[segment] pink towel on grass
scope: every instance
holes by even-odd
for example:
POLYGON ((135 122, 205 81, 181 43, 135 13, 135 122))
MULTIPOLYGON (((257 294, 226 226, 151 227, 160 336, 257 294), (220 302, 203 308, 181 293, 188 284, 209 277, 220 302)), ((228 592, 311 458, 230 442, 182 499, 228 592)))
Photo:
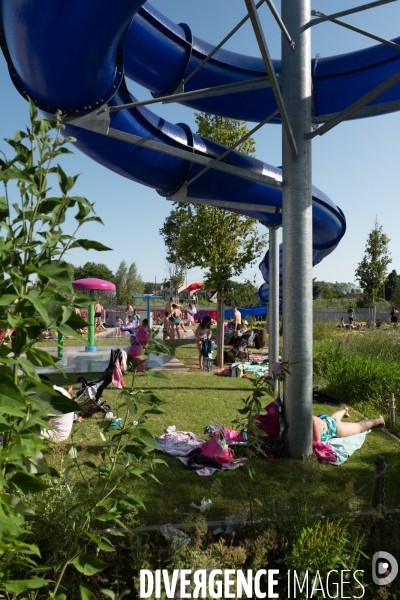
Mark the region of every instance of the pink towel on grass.
POLYGON ((318 458, 327 462, 336 463, 337 459, 337 455, 331 445, 320 442, 313 442, 313 449, 318 458))

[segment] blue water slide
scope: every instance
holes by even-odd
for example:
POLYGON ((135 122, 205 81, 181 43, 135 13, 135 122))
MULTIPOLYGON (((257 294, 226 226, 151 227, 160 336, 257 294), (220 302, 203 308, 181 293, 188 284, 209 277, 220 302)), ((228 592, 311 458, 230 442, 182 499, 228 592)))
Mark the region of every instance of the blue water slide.
MULTIPOLYGON (((124 59, 126 75, 150 90, 156 96, 172 93, 181 81, 190 75, 211 51, 213 46, 193 36, 187 24, 176 25, 147 2, 137 13, 127 34, 124 59)), ((313 113, 316 117, 341 111, 395 73, 400 70, 400 52, 382 43, 356 52, 313 60, 310 66, 313 80, 313 113)), ((185 85, 185 91, 189 91, 265 77, 266 71, 262 59, 220 49, 185 85)), ((249 121, 262 121, 277 108, 271 88, 234 95, 182 102, 189 107, 214 114, 249 121)), ((387 103, 400 100, 400 83, 373 101, 370 105, 381 105, 377 115, 395 110, 387 103)), ((273 60, 276 74, 281 74, 281 60, 273 60)), ((271 122, 281 122, 279 114, 271 122)), ((400 43, 400 37, 393 42, 400 43)))
MULTIPOLYGON (((91 112, 104 103, 113 106, 134 101, 126 86, 124 73, 148 88, 156 95, 170 93, 186 75, 193 70, 213 46, 192 37, 189 27, 174 24, 141 0, 69 0, 0 0, 1 34, 0 40, 15 86, 23 95, 30 96, 43 111, 50 113, 61 110, 68 115, 78 115, 91 112)), ((65 132, 78 138, 77 147, 102 165, 130 179, 153 188, 164 196, 177 197, 184 184, 203 168, 198 164, 68 125, 65 132)), ((309 67, 313 69, 315 115, 337 112, 399 69, 399 52, 386 46, 379 45, 359 52, 318 60, 309 67)), ((280 188, 215 170, 210 170, 188 187, 186 198, 211 203, 229 203, 235 211, 256 218, 266 226, 280 223, 282 199, 280 188)), ((219 156, 225 148, 193 133, 188 126, 170 124, 145 107, 111 113, 111 127, 115 129, 211 158, 219 156)), ((260 59, 220 50, 211 61, 190 80, 186 91, 266 76, 260 59)), ((346 229, 344 214, 323 192, 313 187, 313 263, 318 263, 337 246, 346 229)), ((193 101, 189 105, 196 109, 257 122, 275 109, 275 102, 269 88, 260 91, 193 101)), ((281 171, 256 159, 231 151, 224 162, 281 180, 281 171)), ((381 112, 386 112, 384 104, 400 98, 400 88, 399 84, 376 100, 381 112)), ((268 283, 268 253, 261 264, 264 277, 268 283)), ((260 298, 267 301, 267 286, 260 289, 260 298)), ((276 72, 280 73, 280 61, 274 61, 276 72)))

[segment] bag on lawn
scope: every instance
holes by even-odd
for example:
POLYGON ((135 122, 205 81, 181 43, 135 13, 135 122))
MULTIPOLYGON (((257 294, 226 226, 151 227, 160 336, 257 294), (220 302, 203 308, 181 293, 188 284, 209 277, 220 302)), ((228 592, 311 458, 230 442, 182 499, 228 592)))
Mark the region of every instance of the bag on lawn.
POLYGON ((281 438, 285 427, 282 414, 282 410, 283 406, 282 401, 279 397, 265 407, 266 414, 258 415, 255 417, 258 427, 264 434, 260 432, 260 437, 264 438, 268 441, 275 441, 281 438))
POLYGON ((238 362, 233 364, 229 367, 229 375, 232 377, 237 377, 242 378, 243 376, 243 367, 242 363, 238 362))
POLYGON ((204 456, 217 462, 221 464, 227 464, 233 461, 234 455, 232 451, 228 445, 225 438, 225 431, 223 426, 219 426, 214 432, 215 436, 201 446, 201 451, 204 456))

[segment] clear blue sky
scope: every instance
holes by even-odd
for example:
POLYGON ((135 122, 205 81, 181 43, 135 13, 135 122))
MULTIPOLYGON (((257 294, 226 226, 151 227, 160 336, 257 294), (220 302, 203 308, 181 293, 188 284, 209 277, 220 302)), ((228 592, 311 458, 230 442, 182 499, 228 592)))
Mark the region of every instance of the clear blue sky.
MULTIPOLYGON (((336 251, 314 269, 314 276, 325 281, 354 281, 354 272, 363 255, 366 239, 376 217, 389 237, 393 261, 391 267, 400 271, 399 203, 398 198, 400 185, 399 151, 400 112, 395 114, 345 123, 313 142, 313 183, 322 190, 344 211, 347 221, 347 232, 336 251)), ((78 152, 72 157, 66 157, 62 164, 68 174, 82 173, 74 191, 96 202, 96 209, 106 226, 88 225, 84 230, 86 237, 99 240, 113 248, 112 252, 102 253, 75 251, 68 258, 73 264, 80 265, 89 260, 105 263, 114 271, 123 258, 129 263, 135 261, 144 280, 162 280, 165 276, 164 244, 158 232, 172 205, 154 191, 127 180, 109 171, 78 152)), ((153 0, 152 4, 174 21, 188 23, 195 35, 216 45, 245 14, 244 0, 153 0)), ((1 138, 12 136, 15 129, 24 127, 27 122, 27 105, 12 85, 4 59, 1 54, 0 72, 2 107, 0 118, 0 149, 8 150, 1 138)), ((373 45, 374 41, 329 23, 313 27, 312 53, 327 56, 351 51, 373 45)), ((351 23, 389 39, 400 35, 400 3, 393 3, 345 18, 351 23)), ((256 136, 258 158, 273 165, 281 165, 281 126, 265 126, 256 136)), ((226 48, 247 54, 260 55, 251 28, 248 24, 228 42, 226 48)), ((260 11, 272 57, 280 57, 280 31, 265 5, 260 11)), ((156 106, 156 113, 173 122, 185 122, 194 128, 193 110, 177 105, 156 106)), ((327 14, 361 4, 352 0, 333 2, 326 0, 313 0, 313 7, 327 14)), ((148 91, 129 82, 132 93, 140 99, 149 98, 148 91)), ((256 265, 243 276, 256 275, 258 284, 263 282, 256 265)), ((201 270, 193 269, 188 274, 189 279, 201 278, 201 270)))

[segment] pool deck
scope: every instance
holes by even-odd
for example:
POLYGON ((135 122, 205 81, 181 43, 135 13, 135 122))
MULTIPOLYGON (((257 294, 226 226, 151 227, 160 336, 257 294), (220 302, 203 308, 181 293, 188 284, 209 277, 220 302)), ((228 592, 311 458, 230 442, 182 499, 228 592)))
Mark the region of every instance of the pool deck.
MULTIPOLYGON (((63 359, 59 360, 59 365, 65 373, 74 373, 78 374, 89 373, 102 373, 108 365, 110 357, 110 351, 120 348, 122 345, 98 347, 96 352, 86 352, 84 346, 73 346, 65 347, 63 359)), ((149 358, 147 362, 148 366, 156 370, 179 371, 189 371, 188 367, 170 354, 162 355, 156 355, 150 354, 149 358)), ((41 374, 53 374, 59 372, 51 367, 36 367, 37 372, 41 374)), ((53 347, 46 347, 41 348, 53 356, 57 356, 57 349, 53 347)), ((129 351, 129 347, 122 347, 125 351, 129 351)))

